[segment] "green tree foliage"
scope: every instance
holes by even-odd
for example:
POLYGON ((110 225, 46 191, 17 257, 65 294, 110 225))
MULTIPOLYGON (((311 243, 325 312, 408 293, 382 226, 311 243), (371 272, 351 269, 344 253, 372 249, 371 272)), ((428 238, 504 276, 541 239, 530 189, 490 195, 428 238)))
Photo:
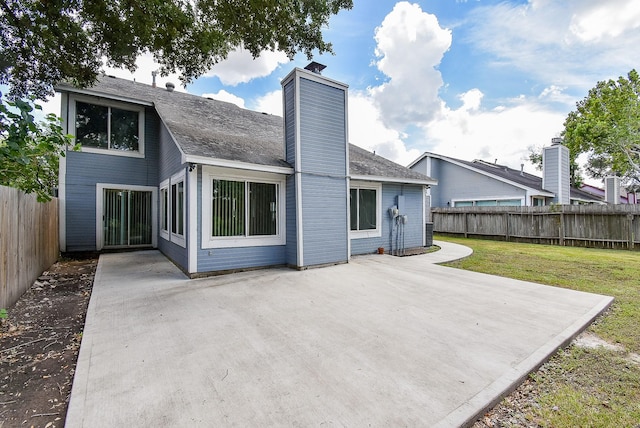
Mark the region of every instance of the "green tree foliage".
POLYGON ((602 178, 608 175, 619 175, 628 187, 638 187, 640 183, 640 78, 636 70, 631 70, 626 78, 622 76, 615 80, 599 81, 583 100, 577 103, 577 109, 569 114, 564 123, 565 128, 562 134, 573 159, 583 153, 587 154, 586 172, 593 178, 602 178))
POLYGON ((352 7, 353 0, 201 0, 196 2, 185 0, 0 0, 0 83, 10 84, 12 96, 34 95, 42 99, 51 94, 55 84, 64 80, 81 87, 93 84, 105 60, 107 65, 134 70, 137 55, 150 51, 161 66, 161 74, 180 72, 182 82, 187 83, 206 72, 236 48, 246 49, 256 57, 262 50, 277 50, 285 52, 291 59, 299 50, 311 58, 313 51, 331 52, 331 44, 324 41, 321 32, 331 15, 352 7))
POLYGON ((0 184, 18 188, 28 193, 36 193, 38 200, 42 202, 50 200, 54 189, 57 183, 59 156, 64 156, 66 146, 71 143, 71 137, 64 134, 60 119, 53 114, 47 115, 45 121, 37 124, 32 113, 36 109, 41 110, 41 106, 24 100, 6 101, 0 98, 0 184))

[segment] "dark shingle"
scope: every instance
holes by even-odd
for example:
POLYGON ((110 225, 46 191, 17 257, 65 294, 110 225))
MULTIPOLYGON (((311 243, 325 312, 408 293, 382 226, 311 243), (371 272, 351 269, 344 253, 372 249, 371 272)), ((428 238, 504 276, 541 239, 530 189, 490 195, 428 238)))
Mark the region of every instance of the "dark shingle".
MULTIPOLYGON (((106 76, 102 76, 96 85, 84 91, 92 94, 123 98, 152 104, 185 154, 269 166, 290 166, 284 160, 283 121, 281 117, 240 108, 234 104, 175 91, 170 92, 165 89, 122 79, 106 76)), ((428 177, 353 145, 350 145, 350 169, 352 175, 381 177, 398 180, 422 180, 426 182, 435 182, 428 177)), ((79 90, 69 85, 61 84, 57 90, 75 92, 79 90)))

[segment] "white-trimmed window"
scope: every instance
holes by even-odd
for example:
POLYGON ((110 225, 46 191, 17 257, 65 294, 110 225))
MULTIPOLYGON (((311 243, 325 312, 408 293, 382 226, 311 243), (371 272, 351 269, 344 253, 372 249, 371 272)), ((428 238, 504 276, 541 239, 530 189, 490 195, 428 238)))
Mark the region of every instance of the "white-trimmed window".
POLYGON ((164 239, 169 240, 169 217, 170 213, 169 196, 169 180, 165 180, 160 186, 160 234, 164 239))
POLYGON ((452 200, 453 206, 454 207, 485 206, 520 206, 524 205, 524 199, 495 198, 497 199, 470 200, 452 200))
POLYGON ((171 185, 171 231, 172 241, 175 237, 184 239, 185 208, 185 195, 184 172, 180 177, 176 179, 172 178, 171 185))
POLYGON ((71 107, 70 116, 73 120, 70 132, 75 138, 76 142, 82 147, 82 151, 88 152, 140 157, 144 157, 144 107, 131 104, 92 99, 94 98, 73 95, 71 99, 71 107))
POLYGON ((173 176, 168 180, 163 181, 160 186, 160 233, 161 237, 183 247, 186 247, 185 233, 186 225, 186 203, 185 172, 181 171, 173 176))
POLYGON ((382 188, 381 184, 360 184, 356 182, 352 182, 350 188, 350 236, 353 238, 362 238, 377 237, 381 236, 381 220, 380 216, 381 210, 381 194, 382 188))
POLYGON ((204 169, 202 190, 203 210, 203 248, 249 246, 284 245, 284 199, 285 178, 275 174, 248 172, 237 175, 216 168, 204 169))

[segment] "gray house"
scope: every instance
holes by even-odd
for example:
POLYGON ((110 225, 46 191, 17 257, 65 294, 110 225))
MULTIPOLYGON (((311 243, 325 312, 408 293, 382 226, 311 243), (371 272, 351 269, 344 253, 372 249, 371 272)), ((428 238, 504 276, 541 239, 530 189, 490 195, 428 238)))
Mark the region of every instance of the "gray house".
POLYGON ((564 204, 603 203, 602 199, 579 189, 570 186, 568 149, 562 144, 560 139, 553 139, 551 145, 543 149, 543 178, 519 170, 495 163, 486 162, 481 160, 467 161, 428 152, 423 154, 409 165, 412 170, 428 175, 438 180, 438 184, 427 191, 428 203, 430 207, 499 206, 542 206, 554 203, 564 204))
POLYGON ((136 248, 157 248, 190 276, 280 265, 298 268, 347 262, 351 255, 396 250, 402 242, 406 248, 425 246, 425 193, 437 181, 348 143, 347 86, 306 69, 295 68, 283 81, 284 118, 242 109, 232 104, 174 91, 171 85, 166 89, 105 76, 94 87, 83 89, 61 84, 57 89, 62 95, 62 114, 69 131, 81 146, 80 152, 70 151, 61 159, 59 196, 61 249, 65 252, 136 248))

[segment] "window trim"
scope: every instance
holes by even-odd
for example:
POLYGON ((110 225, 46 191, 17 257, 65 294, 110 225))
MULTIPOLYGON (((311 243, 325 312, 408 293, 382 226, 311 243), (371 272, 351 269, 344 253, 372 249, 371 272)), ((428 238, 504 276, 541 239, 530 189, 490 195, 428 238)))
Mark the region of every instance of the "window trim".
MULTIPOLYGON (((76 136, 76 102, 81 102, 111 108, 117 108, 130 111, 138 112, 138 151, 124 151, 84 146, 80 146, 82 152, 112 155, 129 157, 144 158, 145 154, 145 137, 144 133, 145 123, 145 107, 143 106, 108 100, 100 98, 101 99, 81 95, 73 94, 69 96, 69 118, 67 130, 69 134, 73 136, 74 140, 76 136)), ((107 125, 109 130, 110 124, 107 125)))
MULTIPOLYGON (((352 189, 357 189, 376 190, 376 229, 362 230, 350 230, 350 219, 349 222, 349 235, 350 239, 355 239, 376 238, 382 236, 382 183, 367 183, 351 181, 349 188, 349 196, 352 189)), ((351 205, 349 205, 349 220, 351 213, 351 205)))
MULTIPOLYGON (((231 171, 227 169, 215 167, 203 167, 201 196, 202 206, 202 230, 201 245, 202 249, 266 246, 272 246, 285 245, 286 241, 286 176, 276 174, 251 171, 231 171), (215 237, 211 236, 212 196, 212 183, 214 179, 245 182, 276 184, 276 192, 278 211, 276 227, 277 231, 275 235, 264 236, 264 235, 251 236, 215 237)), ((244 209, 249 210, 248 205, 244 209)))
POLYGON ((186 197, 187 193, 185 175, 185 171, 183 170, 173 175, 170 180, 169 191, 169 209, 170 213, 169 218, 169 227, 170 241, 175 243, 186 249, 186 231, 187 227, 186 220, 186 197), (173 231, 174 212, 173 211, 173 187, 181 183, 183 184, 182 211, 182 221, 183 229, 182 234, 173 231))
MULTIPOLYGON (((525 202, 526 202, 524 197, 517 197, 519 196, 513 197, 504 196, 502 197, 490 197, 471 199, 457 198, 459 199, 451 199, 451 207, 460 207, 459 203, 466 203, 470 202, 473 204, 470 206, 478 206, 477 203, 480 202, 488 202, 486 201, 496 202, 496 206, 500 206, 497 204, 501 201, 511 201, 520 200, 520 206, 525 206, 525 202)), ((491 206, 489 205, 483 205, 486 206, 491 206)), ((467 204, 463 206, 468 206, 467 204)))
POLYGON ((187 196, 186 177, 185 170, 182 170, 160 183, 159 199, 160 207, 159 211, 160 215, 159 220, 159 224, 160 236, 167 241, 171 242, 186 249, 186 237, 188 228, 186 211, 187 209, 187 196), (182 212, 183 228, 183 234, 181 235, 173 232, 172 228, 173 220, 173 211, 172 190, 174 185, 177 185, 182 182, 183 184, 183 208, 182 212), (167 229, 162 229, 162 224, 164 212, 164 208, 162 198, 163 189, 167 191, 167 208, 166 212, 167 218, 167 229))
POLYGON ((132 185, 107 183, 96 183, 96 250, 99 251, 104 248, 104 237, 102 225, 103 224, 104 192, 105 189, 109 189, 133 191, 140 191, 151 192, 152 196, 151 208, 152 210, 151 216, 152 228, 152 247, 157 249, 157 240, 158 220, 157 211, 158 191, 157 187, 151 186, 132 185))
POLYGON ((170 200, 169 183, 169 179, 163 181, 160 185, 159 198, 160 205, 159 210, 160 214, 159 223, 160 236, 165 240, 170 241, 169 229, 170 221, 170 213, 171 207, 170 200), (167 203, 166 210, 165 209, 163 198, 163 192, 166 192, 167 203), (163 228, 163 220, 166 220, 166 229, 163 228))

